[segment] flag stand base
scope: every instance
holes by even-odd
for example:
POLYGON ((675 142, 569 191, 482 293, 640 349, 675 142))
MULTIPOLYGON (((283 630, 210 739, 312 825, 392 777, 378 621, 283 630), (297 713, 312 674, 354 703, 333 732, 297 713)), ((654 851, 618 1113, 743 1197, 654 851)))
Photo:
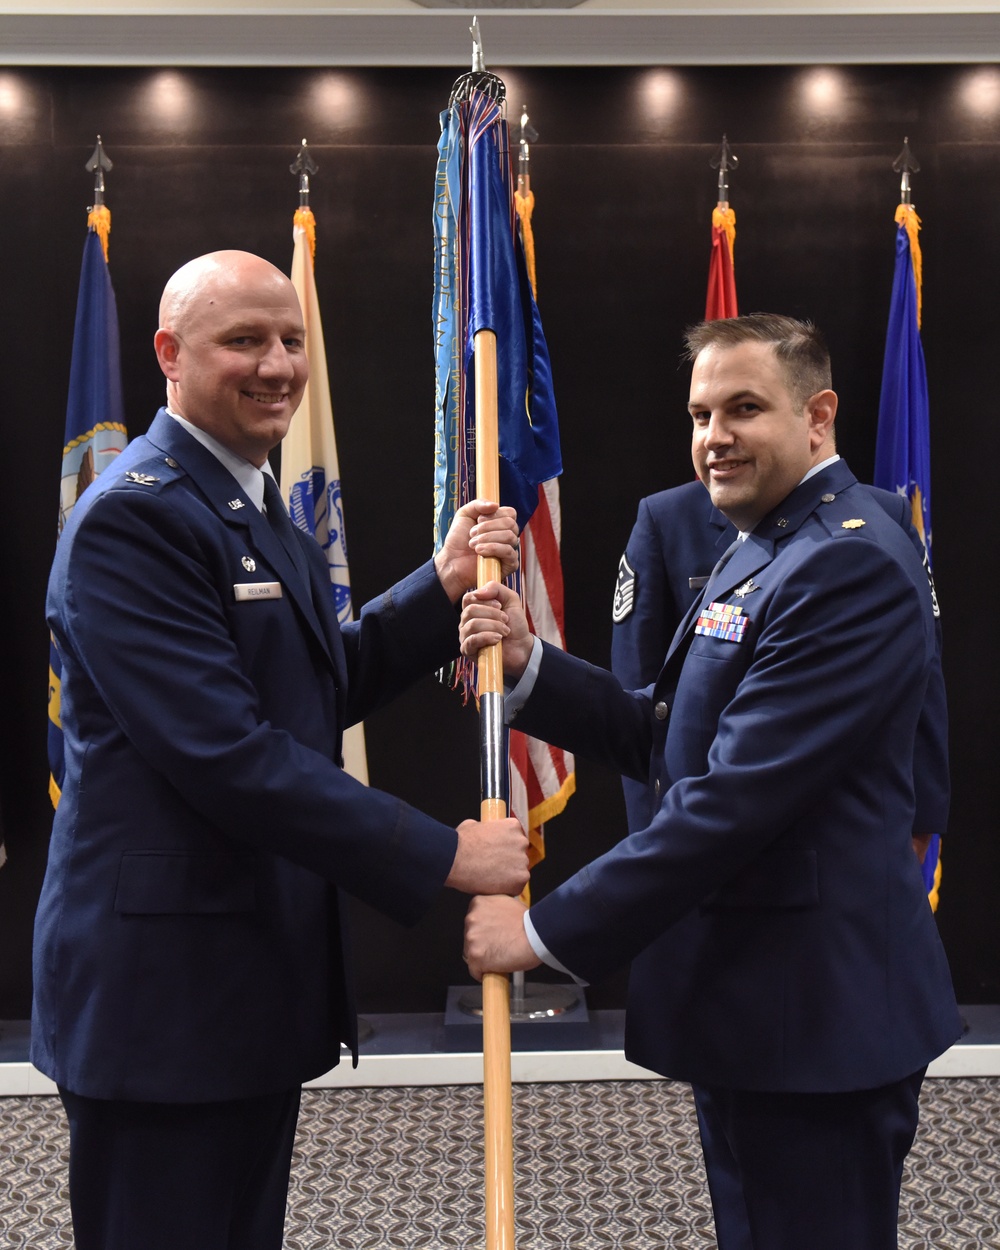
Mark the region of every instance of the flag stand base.
MULTIPOLYGON (((547 984, 512 984, 510 999, 510 1015, 511 1023, 541 1022, 561 1015, 578 1007, 581 1000, 580 992, 573 987, 547 984)), ((482 989, 477 986, 468 988, 458 997, 458 1007, 465 1015, 481 1017, 483 1012, 482 989)))
MULTIPOLYGON (((516 1050, 529 1051, 570 1049, 590 1043, 592 1030, 583 990, 574 985, 537 983, 524 986, 519 1002, 513 986, 511 992, 511 1045, 516 1050)), ((482 1046, 482 995, 480 986, 461 985, 448 987, 444 1024, 444 1047, 450 1051, 477 1050, 482 1046)))

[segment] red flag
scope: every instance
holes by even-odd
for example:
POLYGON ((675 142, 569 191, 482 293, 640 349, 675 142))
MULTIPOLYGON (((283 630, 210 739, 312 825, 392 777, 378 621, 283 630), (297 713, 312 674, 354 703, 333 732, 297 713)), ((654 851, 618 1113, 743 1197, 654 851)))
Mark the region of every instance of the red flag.
POLYGON ((731 208, 717 207, 713 210, 712 227, 712 245, 705 316, 705 320, 725 319, 738 316, 737 300, 734 271, 735 211, 731 208))

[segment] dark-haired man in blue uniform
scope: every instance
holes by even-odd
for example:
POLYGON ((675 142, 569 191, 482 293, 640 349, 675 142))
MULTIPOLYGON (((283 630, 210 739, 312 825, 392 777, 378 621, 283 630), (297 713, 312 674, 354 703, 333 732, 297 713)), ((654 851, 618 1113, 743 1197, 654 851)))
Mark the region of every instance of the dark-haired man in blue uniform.
POLYGON ((648 785, 652 818, 527 911, 515 899, 475 899, 467 919, 466 956, 473 973, 527 969, 545 960, 589 981, 632 960, 625 1044, 629 1059, 694 1088, 720 1250, 894 1250, 902 1167, 917 1128, 919 1088, 927 1065, 962 1032, 947 965, 911 842, 914 814, 913 742, 937 652, 933 587, 907 534, 836 455, 832 429, 837 407, 825 344, 811 325, 764 314, 702 324, 689 333, 693 464, 712 501, 739 532, 678 629, 653 685, 629 692, 608 674, 531 639, 518 601, 497 585, 467 595, 462 631, 466 653, 503 638, 505 673, 518 683, 508 700, 508 717, 526 732, 611 764, 648 785))
MULTIPOLYGON (((678 624, 705 586, 712 569, 736 535, 736 528, 715 506, 707 489, 697 480, 642 498, 633 529, 619 564, 612 608, 611 670, 626 689, 639 689, 655 681, 678 624)), ((942 834, 947 830, 950 801, 947 703, 942 670, 940 616, 935 592, 937 658, 931 673, 914 745, 914 779, 917 799, 913 836, 914 850, 922 864, 932 833, 942 834)), ((917 553, 924 560, 924 546, 912 523, 908 501, 891 492, 867 485, 872 497, 907 533, 917 553)), ((652 816, 649 791, 644 784, 624 776, 622 780, 629 831, 645 828, 652 816)))

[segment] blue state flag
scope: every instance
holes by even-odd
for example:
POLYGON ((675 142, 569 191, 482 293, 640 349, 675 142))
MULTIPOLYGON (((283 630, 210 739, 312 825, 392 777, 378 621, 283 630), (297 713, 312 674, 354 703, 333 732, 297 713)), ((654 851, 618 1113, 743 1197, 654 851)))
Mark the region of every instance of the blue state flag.
POLYGON ((918 315, 918 288, 910 235, 905 221, 898 226, 896 238, 896 258, 881 391, 875 465, 874 485, 897 492, 909 501, 914 524, 931 559, 929 410, 926 371, 918 315))
MULTIPOLYGON (((112 464, 127 443, 122 394, 119 336, 116 305, 101 234, 92 224, 85 239, 74 330, 61 476, 58 524, 61 533, 80 495, 103 470, 112 464)), ((50 794, 54 806, 58 804, 63 778, 63 742, 61 724, 61 665, 56 647, 50 642, 48 751, 50 767, 50 794)), ((105 231, 109 228, 110 215, 105 208, 105 231)))
POLYGON ((468 106, 467 137, 468 223, 465 242, 468 321, 464 346, 467 378, 465 392, 466 422, 475 422, 473 341, 476 333, 487 328, 497 335, 498 432, 500 460, 501 502, 515 507, 522 529, 538 505, 538 485, 558 476, 562 470, 557 418, 548 351, 516 228, 508 132, 499 103, 475 91, 468 106))
MULTIPOLYGON (((921 294, 921 257, 918 236, 920 220, 911 204, 901 204, 897 210, 896 254, 880 400, 874 476, 874 485, 898 494, 909 502, 913 524, 923 543, 928 570, 932 562, 929 405, 925 361, 920 332, 921 294)), ((940 879, 940 838, 934 834, 923 865, 925 885, 935 907, 940 879)))

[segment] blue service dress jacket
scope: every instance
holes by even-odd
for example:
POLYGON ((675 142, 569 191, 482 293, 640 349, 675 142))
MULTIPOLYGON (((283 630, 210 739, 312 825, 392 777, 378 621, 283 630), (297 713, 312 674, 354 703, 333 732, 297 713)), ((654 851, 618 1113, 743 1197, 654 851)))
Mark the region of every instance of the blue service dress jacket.
POLYGON ((135 439, 79 501, 60 539, 49 585, 47 618, 62 659, 61 709, 66 769, 36 921, 31 1060, 60 1085, 91 1098, 205 1102, 287 1090, 337 1064, 342 1040, 357 1050, 342 889, 404 922, 413 922, 426 910, 450 871, 457 833, 388 794, 364 787, 340 768, 342 731, 457 652, 457 616, 429 563, 364 608, 356 624, 337 626, 326 563, 316 543, 299 533, 300 571, 269 524, 216 458, 161 409, 147 436, 135 439))
POLYGON ((801 485, 748 536, 682 623, 653 686, 626 691, 611 675, 546 646, 534 689, 516 717, 516 727, 647 781, 654 813, 649 826, 631 834, 530 909, 535 929, 555 959, 589 981, 632 959, 625 1051, 632 1060, 663 1075, 700 1084, 766 1091, 828 1092, 877 1087, 919 1070, 957 1038, 961 1030, 947 964, 910 842, 914 816, 913 739, 937 649, 929 579, 907 535, 840 460, 801 485))
MULTIPOLYGON (((623 686, 631 690, 655 682, 675 630, 692 603, 699 597, 711 570, 736 536, 735 526, 712 504, 709 492, 696 480, 646 497, 640 502, 635 523, 620 564, 613 609, 611 669, 623 686)), ((950 797, 947 702, 941 663, 941 629, 938 615, 936 628, 937 658, 930 675, 914 747, 916 800, 914 834, 943 833, 947 831, 950 797)), ((908 501, 891 492, 865 484, 865 488, 893 520, 907 532, 922 561, 925 557, 923 544, 912 524, 908 501)), ((622 778, 630 832, 647 826, 653 814, 648 787, 629 778, 622 778)))
MULTIPOLYGON (((737 533, 735 526, 713 505, 708 491, 700 481, 695 480, 641 499, 636 520, 619 564, 612 614, 611 670, 625 688, 636 689, 654 682, 678 624, 703 589, 708 576, 737 533)), ((649 793, 645 784, 624 776, 622 780, 629 831, 646 827, 653 815, 649 793)))

